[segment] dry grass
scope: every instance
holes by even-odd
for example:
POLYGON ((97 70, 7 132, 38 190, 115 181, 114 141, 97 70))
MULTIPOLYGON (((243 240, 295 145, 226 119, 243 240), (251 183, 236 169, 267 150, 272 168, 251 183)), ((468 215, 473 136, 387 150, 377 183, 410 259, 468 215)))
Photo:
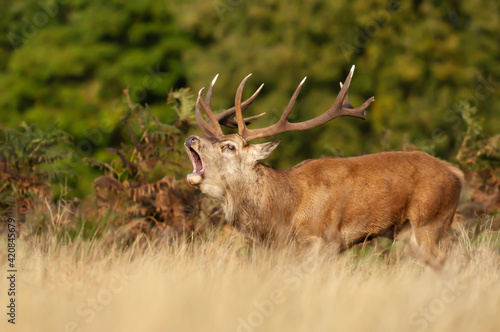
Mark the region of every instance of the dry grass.
MULTIPOLYGON (((104 239, 89 241, 77 240, 66 245, 49 236, 34 237, 17 241, 18 291, 17 324, 13 327, 2 314, 1 331, 268 331, 500 331, 500 282, 500 259, 496 232, 486 232, 472 240, 464 230, 459 232, 444 269, 438 273, 400 253, 402 246, 396 246, 390 251, 350 251, 339 256, 306 257, 298 256, 292 251, 272 251, 261 248, 249 248, 236 236, 215 236, 203 241, 168 243, 148 243, 121 250, 104 239)), ((5 278, 0 278, 0 287, 4 312, 7 283, 5 278)), ((0 255, 1 271, 6 271, 6 254, 3 250, 0 255)))

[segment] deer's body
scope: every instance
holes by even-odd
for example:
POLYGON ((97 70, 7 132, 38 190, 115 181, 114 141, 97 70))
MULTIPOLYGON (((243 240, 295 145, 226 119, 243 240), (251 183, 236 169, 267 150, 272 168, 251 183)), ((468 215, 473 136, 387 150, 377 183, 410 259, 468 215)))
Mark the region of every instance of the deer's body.
POLYGON ((345 249, 371 238, 381 236, 394 239, 403 231, 407 231, 417 243, 424 241, 430 246, 437 246, 439 241, 448 231, 460 196, 462 177, 458 169, 423 152, 384 152, 349 158, 326 158, 307 160, 288 170, 279 170, 258 163, 252 175, 237 174, 233 177, 226 176, 229 186, 222 196, 214 197, 221 200, 226 219, 244 234, 257 241, 274 244, 284 244, 295 239, 303 244, 319 238, 324 244, 332 244, 340 249, 345 249))
MULTIPOLYGON (((222 113, 217 118, 199 96, 197 104, 197 116, 198 124, 208 137, 190 136, 185 145, 195 170, 187 176, 190 183, 199 187, 202 192, 221 201, 226 219, 239 230, 254 240, 273 245, 281 245, 296 241, 300 243, 317 245, 326 244, 338 250, 343 250, 371 238, 383 236, 393 239, 406 238, 419 251, 430 264, 440 266, 445 256, 440 249, 440 242, 447 234, 459 200, 463 178, 461 171, 447 163, 422 152, 386 152, 348 158, 325 158, 306 160, 288 170, 279 170, 261 164, 258 160, 264 159, 279 145, 279 140, 261 144, 248 144, 249 140, 266 137, 287 131, 308 129, 342 115, 364 118, 364 112, 373 98, 355 110, 348 101, 347 93, 352 75, 352 69, 333 107, 317 118, 302 123, 290 123, 286 120, 302 84, 298 88, 279 122, 275 125, 261 129, 247 129, 245 123, 257 117, 243 119, 241 111, 249 106, 256 94, 241 104, 241 94, 245 79, 238 89, 235 108, 222 113), (239 134, 223 135, 218 122, 225 123, 235 112, 239 134), (199 110, 200 103, 209 118, 211 125, 202 119, 199 110)), ((213 82, 207 93, 208 105, 212 94, 213 82)))

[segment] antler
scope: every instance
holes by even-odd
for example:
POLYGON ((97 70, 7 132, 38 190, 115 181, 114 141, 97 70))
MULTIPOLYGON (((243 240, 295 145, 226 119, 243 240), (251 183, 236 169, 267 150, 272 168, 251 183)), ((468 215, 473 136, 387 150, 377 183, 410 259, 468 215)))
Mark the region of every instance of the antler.
MULTIPOLYGON (((199 93, 195 108, 195 117, 198 125, 205 135, 215 137, 223 136, 223 134, 220 124, 230 128, 237 128, 237 122, 233 119, 236 111, 236 107, 229 108, 219 114, 215 115, 211 109, 211 99, 213 91, 213 87, 218 77, 218 73, 211 83, 208 89, 204 101, 201 97, 204 87, 199 92, 199 93), (202 116, 200 110, 200 106, 209 119, 210 123, 206 122, 202 116)), ((256 98, 265 84, 262 84, 250 98, 243 102, 240 106, 240 112, 246 110, 256 98)), ((249 117, 244 119, 244 122, 247 126, 252 121, 264 115, 266 113, 261 113, 261 114, 249 117)))
POLYGON ((245 83, 251 74, 244 78, 237 90, 235 98, 236 116, 239 134, 247 142, 257 139, 268 137, 287 132, 305 130, 313 128, 323 124, 335 118, 342 116, 350 116, 363 119, 366 119, 366 108, 374 101, 374 97, 370 98, 359 107, 353 108, 348 97, 348 92, 355 66, 353 65, 346 79, 344 84, 340 83, 341 89, 333 105, 324 113, 312 119, 303 122, 293 123, 288 122, 287 118, 291 111, 306 78, 298 85, 279 121, 275 124, 264 128, 254 129, 248 129, 246 126, 246 119, 243 120, 242 111, 249 106, 241 102, 242 93, 245 83))

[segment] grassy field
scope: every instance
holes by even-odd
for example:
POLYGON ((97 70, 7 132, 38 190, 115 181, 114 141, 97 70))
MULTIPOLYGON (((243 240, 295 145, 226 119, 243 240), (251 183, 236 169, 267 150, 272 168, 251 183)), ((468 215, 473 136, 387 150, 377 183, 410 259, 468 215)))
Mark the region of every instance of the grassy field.
MULTIPOLYGON (((18 239, 16 244, 17 284, 17 316, 15 325, 7 323, 6 310, 8 281, 4 276, 0 280, 2 307, 1 331, 290 331, 500 331, 500 252, 498 233, 489 230, 475 235, 461 226, 454 230, 448 261, 442 271, 437 272, 411 258, 403 244, 387 245, 382 241, 335 256, 304 257, 293 250, 278 251, 257 247, 250 247, 235 233, 215 233, 203 240, 189 241, 160 241, 150 244, 144 237, 125 249, 113 244, 112 239, 105 236, 96 240, 76 240, 65 243, 48 234, 18 239)), ((2 250, 0 256, 2 276, 8 268, 6 252, 2 250)))

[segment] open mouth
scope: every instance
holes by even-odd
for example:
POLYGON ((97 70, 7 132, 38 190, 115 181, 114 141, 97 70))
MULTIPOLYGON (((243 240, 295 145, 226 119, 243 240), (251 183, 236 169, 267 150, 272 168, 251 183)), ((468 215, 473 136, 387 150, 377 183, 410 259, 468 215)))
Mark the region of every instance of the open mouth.
POLYGON ((205 170, 205 164, 203 160, 197 152, 191 147, 185 146, 185 147, 193 166, 193 172, 189 174, 188 173, 188 177, 192 175, 200 175, 204 174, 205 170))

